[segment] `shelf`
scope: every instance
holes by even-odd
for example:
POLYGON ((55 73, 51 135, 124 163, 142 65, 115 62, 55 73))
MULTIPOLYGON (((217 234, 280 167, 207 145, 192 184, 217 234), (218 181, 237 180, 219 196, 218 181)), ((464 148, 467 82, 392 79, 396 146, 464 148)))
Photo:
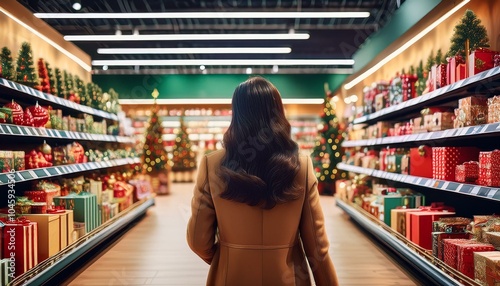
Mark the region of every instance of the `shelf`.
POLYGON ((39 104, 42 105, 49 103, 58 105, 58 106, 69 110, 81 112, 89 114, 103 118, 110 119, 115 121, 119 120, 118 119, 117 115, 93 108, 72 102, 68 100, 54 96, 20 84, 7 80, 3 78, 0 78, 0 90, 4 92, 8 91, 12 95, 16 97, 31 97, 39 101, 39 104))
POLYGON ((373 235, 378 240, 404 260, 412 265, 415 270, 428 279, 433 282, 432 285, 465 285, 451 277, 429 261, 424 257, 416 252, 402 241, 397 238, 396 236, 392 235, 379 224, 371 220, 347 203, 336 198, 336 205, 344 211, 365 230, 373 235))
POLYGON ((500 122, 495 123, 473 126, 466 127, 455 129, 451 129, 440 131, 422 133, 399 136, 393 136, 389 137, 358 140, 345 141, 342 143, 342 147, 359 147, 366 146, 389 145, 403 144, 407 143, 418 142, 422 143, 427 142, 435 142, 438 140, 444 140, 448 141, 464 139, 465 136, 471 138, 489 136, 498 136, 500 132, 500 122))
POLYGON ((13 280, 9 285, 15 286, 20 285, 56 285, 46 282, 60 283, 61 278, 57 279, 57 275, 73 264, 78 264, 81 257, 100 246, 101 243, 114 236, 120 231, 129 226, 131 222, 139 218, 145 214, 149 208, 155 204, 154 196, 153 197, 137 202, 129 208, 118 214, 118 215, 64 249, 56 255, 45 260, 27 272, 13 280))
POLYGON ((350 165, 343 163, 339 163, 337 167, 343 170, 366 175, 379 178, 408 184, 437 190, 467 195, 486 199, 496 201, 500 201, 500 188, 496 187, 491 187, 455 182, 434 179, 393 173, 350 165))
POLYGON ((105 142, 128 143, 134 143, 133 139, 129 137, 99 134, 93 134, 80 132, 76 132, 52 129, 31 127, 7 124, 0 124, 0 136, 21 136, 28 137, 51 138, 56 139, 79 140, 105 142))
POLYGON ((396 118, 403 116, 423 108, 423 107, 445 102, 454 99, 458 99, 472 94, 493 93, 496 91, 500 90, 500 86, 496 81, 500 80, 500 67, 496 67, 465 79, 418 97, 393 106, 388 107, 368 115, 357 118, 353 120, 353 124, 370 123, 385 119, 396 118))
POLYGON ((117 159, 99 162, 91 162, 76 164, 65 165, 34 169, 19 171, 12 174, 5 173, 0 173, 0 186, 9 184, 10 183, 19 183, 34 180, 51 178, 93 170, 127 165, 132 164, 140 163, 140 158, 123 158, 117 159), (13 181, 15 182, 9 181, 9 177, 14 176, 13 181))

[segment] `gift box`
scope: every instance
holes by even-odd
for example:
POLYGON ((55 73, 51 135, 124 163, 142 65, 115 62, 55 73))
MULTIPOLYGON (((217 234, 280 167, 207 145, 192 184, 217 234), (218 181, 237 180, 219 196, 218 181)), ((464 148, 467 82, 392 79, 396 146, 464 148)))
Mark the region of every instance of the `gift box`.
POLYGON ((54 198, 54 202, 56 206, 60 206, 67 210, 73 210, 73 217, 75 222, 80 222, 85 224, 85 229, 86 233, 90 232, 101 224, 100 211, 98 208, 96 195, 84 192, 78 194, 72 193, 67 196, 60 196, 54 198))
POLYGON ((101 207, 101 215, 102 223, 104 223, 110 219, 111 218, 111 214, 110 212, 111 208, 110 207, 110 203, 104 201, 101 207))
POLYGON ((388 131, 391 126, 390 122, 380 121, 376 123, 376 130, 377 132, 376 137, 379 138, 387 137, 388 135, 388 131))
POLYGON ((447 72, 446 74, 447 68, 447 64, 440 64, 436 66, 435 89, 443 87, 447 85, 447 72))
POLYGON ((84 236, 85 236, 86 232, 87 234, 85 222, 77 222, 75 221, 73 226, 74 228, 75 238, 74 236, 74 241, 76 241, 80 238, 84 236))
POLYGON ((25 152, 23 151, 14 151, 12 152, 13 156, 13 168, 16 172, 17 171, 25 170, 25 152))
POLYGON ((415 199, 412 195, 406 196, 402 196, 398 194, 394 194, 396 195, 391 195, 383 196, 384 219, 384 223, 389 226, 391 225, 392 219, 392 214, 391 210, 398 208, 404 208, 408 209, 416 207, 415 206, 415 199))
POLYGON ((492 245, 480 243, 474 244, 463 244, 457 245, 457 251, 458 255, 457 264, 457 270, 461 272, 472 279, 474 279, 474 253, 477 252, 493 251, 495 250, 492 245))
POLYGON ((388 91, 383 91, 383 92, 376 95, 375 98, 375 111, 378 111, 386 107, 387 107, 389 101, 388 98, 388 91))
POLYGON ((451 84, 454 83, 458 80, 456 75, 457 65, 461 64, 465 64, 465 61, 464 61, 462 56, 456 55, 458 56, 450 57, 446 60, 448 61, 447 68, 447 77, 446 75, 447 84, 451 84))
POLYGON ((33 267, 38 264, 38 254, 37 246, 38 248, 37 223, 21 218, 20 218, 13 222, 2 219, 3 227, 1 227, 3 244, 3 258, 9 258, 14 252, 15 260, 15 271, 14 276, 19 276, 33 267), (9 249, 9 243, 12 239, 13 237, 15 249, 12 249, 12 244, 9 249))
POLYGON ((479 153, 479 149, 474 147, 433 147, 433 162, 432 166, 433 178, 443 180, 449 181, 453 181, 455 177, 456 166, 465 162, 470 161, 474 161, 478 159, 479 153))
POLYGON ((403 97, 403 101, 407 101, 408 100, 416 97, 416 93, 415 84, 418 79, 416 75, 411 74, 405 74, 401 76, 402 84, 403 97))
MULTIPOLYGON (((133 197, 134 201, 139 201, 147 198, 150 197, 153 192, 151 183, 149 181, 143 180, 130 180, 129 183, 130 184, 134 187, 133 193, 133 197)), ((340 195, 343 191, 345 195, 343 198, 347 198, 346 184, 346 180, 336 180, 335 184, 336 186, 336 193, 340 195)))
POLYGON ((476 161, 472 161, 468 162, 465 162, 464 164, 456 166, 455 176, 455 180, 458 182, 470 182, 475 183, 479 177, 479 163, 476 161))
POLYGON ((468 226, 472 221, 471 219, 462 217, 446 217, 433 222, 433 232, 456 233, 458 233, 467 232, 467 228, 468 226))
POLYGON ((11 151, 0 151, 0 173, 6 173, 12 171, 10 170, 14 170, 13 152, 11 151))
POLYGON ((447 211, 423 211, 419 212, 408 212, 409 216, 411 228, 410 240, 423 248, 431 250, 432 248, 432 223, 437 220, 443 217, 447 216, 451 216, 455 215, 455 212, 447 211))
POLYGON ((498 53, 485 48, 478 48, 469 55, 469 76, 472 76, 486 70, 490 69, 494 67, 494 56, 498 53))
POLYGON ((389 101, 390 105, 396 105, 402 102, 403 102, 403 96, 401 76, 397 75, 391 80, 389 88, 389 101))
POLYGON ((474 275, 475 281, 482 285, 491 286, 495 286, 500 285, 500 252, 496 251, 487 251, 483 252, 474 252, 474 275))
POLYGON ((410 163, 409 174, 413 176, 423 177, 428 178, 433 178, 433 147, 422 145, 417 148, 410 148, 410 163))
POLYGON ((493 123, 500 122, 500 96, 493 96, 495 97, 488 98, 488 118, 487 123, 493 123))
POLYGON ((410 155, 408 154, 404 154, 401 160, 401 174, 403 174, 408 175, 410 171, 410 155))
POLYGON ((500 232, 486 232, 485 235, 486 241, 494 246, 496 250, 500 250, 500 232))
POLYGON ((437 131, 450 129, 454 128, 454 113, 450 112, 437 112, 432 115, 432 120, 427 127, 429 131, 437 131))
POLYGON ((62 249, 76 241, 75 236, 74 227, 73 210, 53 209, 49 209, 48 212, 50 214, 59 216, 59 220, 60 236, 61 236, 60 241, 60 248, 62 249))
POLYGON ((119 213, 119 207, 118 203, 111 203, 110 206, 110 217, 112 218, 116 217, 119 213))
POLYGON ((482 96, 470 96, 459 100, 459 114, 460 120, 464 120, 463 121, 464 126, 473 126, 487 123, 488 115, 488 111, 487 98, 482 96))
POLYGON ((416 211, 420 211, 422 210, 417 208, 411 209, 401 208, 397 208, 390 211, 391 215, 391 228, 404 236, 408 235, 407 234, 407 225, 406 220, 408 211, 409 212, 416 211))
POLYGON ((443 261, 444 257, 444 240, 447 239, 470 239, 470 234, 465 232, 450 233, 442 232, 432 232, 432 250, 433 256, 434 256, 443 261))
POLYGON ((411 120, 413 128, 412 129, 412 134, 423 133, 427 132, 427 130, 425 127, 425 122, 423 117, 418 117, 411 120))
POLYGON ((444 247, 443 254, 443 260, 446 264, 455 269, 457 269, 458 261, 458 250, 457 246, 459 245, 466 244, 473 244, 477 243, 477 241, 465 239, 444 239, 443 242, 444 247))
POLYGON ((487 186, 491 186, 495 187, 500 186, 500 150, 495 150, 488 152, 480 152, 479 157, 479 177, 477 181, 478 184, 487 186))
POLYGON ((467 68, 465 63, 463 64, 457 64, 456 69, 456 81, 459 81, 464 79, 467 78, 466 69, 467 68))
POLYGON ((59 215, 49 214, 28 214, 23 216, 32 222, 36 222, 38 225, 38 229, 37 233, 38 237, 38 261, 42 261, 58 253, 61 249, 61 241, 60 222, 59 215))

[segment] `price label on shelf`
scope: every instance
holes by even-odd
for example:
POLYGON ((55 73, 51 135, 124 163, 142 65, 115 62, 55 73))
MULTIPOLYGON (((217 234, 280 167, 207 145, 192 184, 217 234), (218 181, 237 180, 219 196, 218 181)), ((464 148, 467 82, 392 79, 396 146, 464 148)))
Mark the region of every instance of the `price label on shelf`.
POLYGON ((487 197, 491 198, 495 197, 496 194, 500 192, 497 191, 500 189, 490 189, 487 194, 487 197))

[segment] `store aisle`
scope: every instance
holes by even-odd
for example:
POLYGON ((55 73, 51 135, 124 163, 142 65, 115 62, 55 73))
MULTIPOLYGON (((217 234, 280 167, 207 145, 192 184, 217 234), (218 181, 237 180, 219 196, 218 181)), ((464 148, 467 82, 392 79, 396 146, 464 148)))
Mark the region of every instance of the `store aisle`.
MULTIPOLYGON (((190 214, 190 202, 193 184, 174 184, 172 195, 157 197, 156 206, 149 209, 147 216, 121 238, 114 246, 80 274, 69 284, 70 286, 117 285, 204 285, 208 266, 190 251, 185 241, 185 234, 186 224, 190 214)), ((416 285, 398 267, 372 244, 335 205, 333 197, 322 197, 322 203, 326 218, 326 225, 331 243, 331 255, 336 267, 341 285, 416 285)))

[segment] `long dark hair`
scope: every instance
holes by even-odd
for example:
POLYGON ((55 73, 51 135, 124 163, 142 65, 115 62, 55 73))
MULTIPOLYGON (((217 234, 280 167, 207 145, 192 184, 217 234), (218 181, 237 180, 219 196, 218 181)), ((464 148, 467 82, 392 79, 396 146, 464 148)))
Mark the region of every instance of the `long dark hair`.
POLYGON ((226 189, 221 193, 221 198, 247 204, 252 206, 259 205, 265 209, 271 209, 277 204, 295 200, 300 196, 300 186, 294 185, 294 179, 300 168, 298 146, 291 138, 291 127, 285 115, 280 93, 274 85, 262 77, 252 77, 238 86, 235 90, 232 99, 232 118, 231 123, 223 138, 223 142, 226 152, 221 164, 219 175, 226 183, 226 189))

